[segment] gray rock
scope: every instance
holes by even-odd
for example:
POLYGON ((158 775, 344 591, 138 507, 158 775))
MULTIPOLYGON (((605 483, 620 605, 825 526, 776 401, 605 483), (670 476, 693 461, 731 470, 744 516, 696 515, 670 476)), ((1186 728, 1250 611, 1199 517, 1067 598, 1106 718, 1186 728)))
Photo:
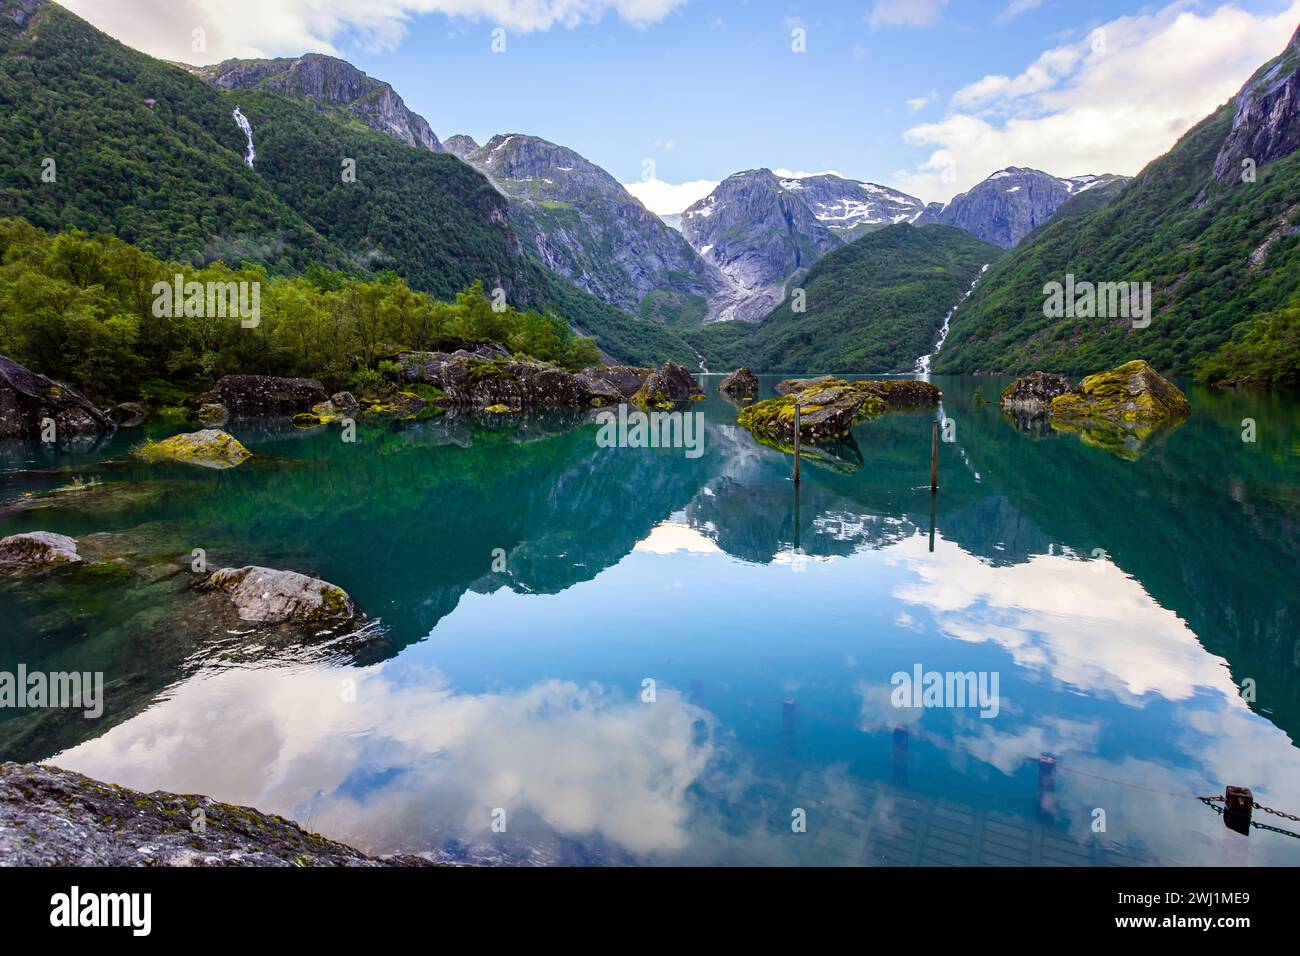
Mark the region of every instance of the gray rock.
POLYGON ((759 386, 758 379, 748 367, 741 367, 724 378, 719 385, 719 392, 738 398, 753 397, 758 394, 759 386))
POLYGON ((54 421, 56 440, 111 434, 117 427, 111 418, 95 407, 82 393, 71 387, 29 370, 0 354, 0 439, 22 439, 41 440, 46 420, 54 421))
POLYGON ((209 586, 225 592, 243 620, 267 624, 297 622, 349 620, 356 616, 356 608, 345 591, 327 582, 292 571, 247 566, 240 568, 228 568, 215 571, 208 580, 209 586))
POLYGON ((433 864, 417 856, 371 857, 353 848, 309 832, 290 820, 198 795, 183 795, 159 791, 146 793, 99 781, 48 764, 0 763, 0 866, 48 867, 97 866, 416 866, 433 864))
POLYGON ((213 390, 214 397, 233 417, 258 417, 287 416, 308 411, 328 397, 320 382, 314 379, 248 375, 228 375, 220 379, 213 390))
POLYGON ((1066 376, 1052 373, 1035 372, 1017 379, 1002 392, 999 403, 1001 408, 1007 410, 1034 413, 1045 413, 1052 400, 1056 397, 1071 391, 1074 387, 1066 376))
POLYGON ((135 402, 123 402, 114 407, 113 413, 120 427, 134 427, 144 422, 148 415, 148 410, 143 404, 135 402))
POLYGON ((591 380, 599 380, 614 388, 623 399, 630 399, 643 386, 654 370, 650 368, 627 366, 598 366, 582 370, 582 375, 591 380))
POLYGON ((475 351, 402 353, 398 358, 405 381, 435 385, 445 393, 447 406, 481 408, 502 405, 512 409, 535 408, 577 408, 608 404, 622 397, 617 388, 590 369, 575 374, 548 363, 502 358, 496 347, 484 347, 475 351))
POLYGON ((917 226, 940 224, 963 229, 978 238, 1011 249, 1033 230, 1047 221, 1065 201, 1078 193, 1114 182, 1117 177, 1111 175, 1093 176, 1089 175, 1062 179, 1032 168, 1009 167, 995 173, 966 192, 958 195, 945 205, 931 203, 915 222, 917 226))
POLYGON ((1235 110, 1232 128, 1215 160, 1214 177, 1224 184, 1242 183, 1242 160, 1252 159, 1257 167, 1300 149, 1300 28, 1296 29, 1286 51, 1259 70, 1245 85, 1235 99, 1235 110))
POLYGON ((191 69, 217 89, 266 89, 311 105, 324 112, 340 108, 375 130, 407 144, 442 153, 443 147, 425 119, 407 108, 402 99, 388 83, 372 78, 351 64, 331 56, 314 53, 295 58, 261 59, 231 59, 212 66, 191 69))
POLYGON ((229 411, 224 405, 217 403, 205 403, 200 406, 194 416, 199 423, 217 426, 224 425, 229 419, 229 411))
POLYGON ((456 134, 443 141, 443 149, 463 160, 467 160, 469 156, 480 149, 479 144, 470 136, 463 134, 456 134))
POLYGON ((349 391, 342 391, 331 396, 329 401, 335 411, 341 411, 358 408, 359 404, 355 397, 349 391))
POLYGON ((703 391, 695 377, 683 367, 672 362, 667 362, 659 369, 652 373, 631 400, 635 404, 646 407, 683 402, 703 398, 703 391))
POLYGON ((708 298, 727 288, 726 280, 700 257, 687 241, 641 204, 612 176, 574 151, 534 136, 512 134, 495 136, 481 148, 463 157, 488 178, 510 200, 512 221, 546 265, 605 302, 636 313, 647 296, 656 293, 652 311, 658 319, 671 320, 690 308, 692 298, 708 298))
POLYGON ((0 540, 0 572, 10 572, 45 569, 53 566, 80 563, 82 559, 79 554, 75 540, 60 534, 42 531, 11 535, 0 540))

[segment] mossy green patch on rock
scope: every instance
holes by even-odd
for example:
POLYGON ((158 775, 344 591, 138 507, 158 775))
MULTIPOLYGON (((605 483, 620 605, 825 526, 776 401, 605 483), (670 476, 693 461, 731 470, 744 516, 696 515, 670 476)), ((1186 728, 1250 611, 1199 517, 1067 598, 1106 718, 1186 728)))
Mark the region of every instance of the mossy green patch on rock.
POLYGON ((795 432, 795 408, 799 406, 799 431, 801 441, 813 444, 841 441, 848 436, 853 425, 877 416, 885 409, 885 402, 863 383, 850 383, 828 377, 815 380, 806 387, 783 396, 758 402, 741 409, 737 422, 756 435, 768 438, 779 447, 792 446, 795 432))
POLYGON ((215 429, 207 429, 196 432, 178 435, 159 441, 148 441, 133 450, 134 455, 144 461, 152 463, 170 461, 217 469, 234 467, 251 457, 251 453, 236 439, 226 432, 215 429))
POLYGON ((1076 434, 1087 443, 1099 447, 1127 460, 1137 459, 1158 435, 1182 423, 1190 414, 1190 405, 1183 392, 1140 359, 1111 370, 1088 376, 1072 391, 1053 398, 1048 408, 1052 429, 1076 434))

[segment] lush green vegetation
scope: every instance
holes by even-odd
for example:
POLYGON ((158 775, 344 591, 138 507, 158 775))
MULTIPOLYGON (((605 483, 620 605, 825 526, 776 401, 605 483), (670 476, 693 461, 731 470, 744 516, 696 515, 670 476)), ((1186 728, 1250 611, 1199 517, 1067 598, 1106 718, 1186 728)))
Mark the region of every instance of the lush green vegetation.
POLYGON ((1239 340, 1228 342, 1199 365, 1196 376, 1204 381, 1256 387, 1300 388, 1300 297, 1296 297, 1288 307, 1256 320, 1239 340))
POLYGON ((1260 166, 1256 182, 1217 183, 1211 176, 1215 159, 1233 121, 1231 102, 1188 132, 1170 152, 1152 163, 1108 204, 1084 215, 1055 218, 991 269, 973 297, 959 309, 937 370, 952 373, 983 371, 1024 372, 1039 369, 1068 373, 1088 373, 1141 356, 1166 375, 1189 375, 1199 361, 1232 340, 1240 340, 1258 316, 1280 310, 1300 292, 1300 238, 1285 225, 1300 193, 1300 153, 1260 166), (1067 272, 1089 282, 1152 282, 1153 314, 1150 326, 1136 330, 1128 319, 1048 318, 1043 315, 1044 284, 1063 281, 1067 272))
POLYGON ((759 372, 786 373, 858 372, 869 373, 912 371, 917 358, 932 349, 944 316, 986 264, 1001 254, 1001 250, 960 230, 943 226, 914 227, 903 223, 876 231, 821 258, 801 283, 806 295, 806 313, 794 313, 790 298, 758 324, 721 323, 683 334, 704 356, 710 368, 721 369, 747 365, 759 372))
POLYGON ((262 266, 247 265, 235 270, 217 261, 201 269, 163 261, 114 237, 92 237, 78 230, 53 237, 22 220, 0 220, 0 352, 35 370, 73 384, 98 401, 142 399, 171 404, 188 392, 203 390, 223 374, 246 373, 317 377, 333 388, 348 385, 367 392, 381 385, 393 353, 403 349, 427 349, 477 342, 502 342, 519 354, 578 368, 597 362, 600 357, 593 340, 577 336, 564 319, 552 313, 494 308, 480 283, 473 284, 449 301, 437 301, 391 273, 355 276, 314 266, 302 277, 269 277, 262 266), (258 282, 260 315, 256 328, 244 328, 239 317, 185 314, 185 308, 156 308, 155 282, 172 283, 179 272, 186 282, 258 282))
POLYGON ((152 255, 201 269, 223 261, 235 268, 260 267, 269 275, 300 275, 314 265, 360 274, 392 269, 415 290, 446 299, 476 281, 503 289, 518 308, 562 314, 616 360, 645 364, 694 355, 677 336, 604 304, 526 255, 510 224, 507 203, 480 174, 451 156, 410 147, 363 126, 265 91, 220 92, 185 70, 126 48, 55 4, 46 4, 21 28, 9 15, 0 15, 0 145, 8 160, 0 177, 0 216, 21 217, 49 231, 75 229, 116 236, 152 255), (245 138, 231 114, 237 104, 252 125, 257 154, 255 170, 244 163, 245 138), (343 160, 356 160, 355 182, 343 180, 343 160), (53 160, 53 181, 45 181, 46 159, 53 160))

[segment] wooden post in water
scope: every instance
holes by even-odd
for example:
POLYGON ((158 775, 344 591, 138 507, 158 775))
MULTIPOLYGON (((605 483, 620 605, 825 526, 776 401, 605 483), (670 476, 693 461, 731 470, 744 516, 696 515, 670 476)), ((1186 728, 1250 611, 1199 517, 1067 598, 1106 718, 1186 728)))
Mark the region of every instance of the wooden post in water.
POLYGON ((793 481, 797 484, 800 480, 801 414, 799 402, 795 399, 794 408, 794 464, 793 481))
POLYGON ((932 492, 937 491, 938 463, 939 435, 939 423, 937 419, 933 422, 932 441, 931 472, 931 488, 932 492))
POLYGON ((1251 825, 1251 818, 1254 804, 1252 791, 1248 788, 1227 786, 1225 793, 1225 807, 1224 820, 1225 826, 1245 836, 1249 836, 1251 825))
POLYGON ((1042 753, 1038 762, 1038 784, 1037 788, 1038 808, 1040 815, 1044 817, 1052 817, 1055 811, 1055 789, 1057 764, 1055 756, 1049 753, 1042 753))

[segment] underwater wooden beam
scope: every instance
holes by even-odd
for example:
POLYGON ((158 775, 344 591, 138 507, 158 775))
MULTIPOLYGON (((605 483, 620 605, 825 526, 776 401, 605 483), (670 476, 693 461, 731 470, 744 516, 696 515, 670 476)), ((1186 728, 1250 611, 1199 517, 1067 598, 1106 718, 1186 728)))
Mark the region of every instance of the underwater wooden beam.
POLYGON ((801 416, 799 401, 794 401, 794 462, 793 481, 797 484, 800 480, 801 416))
POLYGON ((931 479, 930 478, 932 492, 937 491, 938 463, 939 435, 939 423, 936 419, 933 424, 932 436, 931 479))

